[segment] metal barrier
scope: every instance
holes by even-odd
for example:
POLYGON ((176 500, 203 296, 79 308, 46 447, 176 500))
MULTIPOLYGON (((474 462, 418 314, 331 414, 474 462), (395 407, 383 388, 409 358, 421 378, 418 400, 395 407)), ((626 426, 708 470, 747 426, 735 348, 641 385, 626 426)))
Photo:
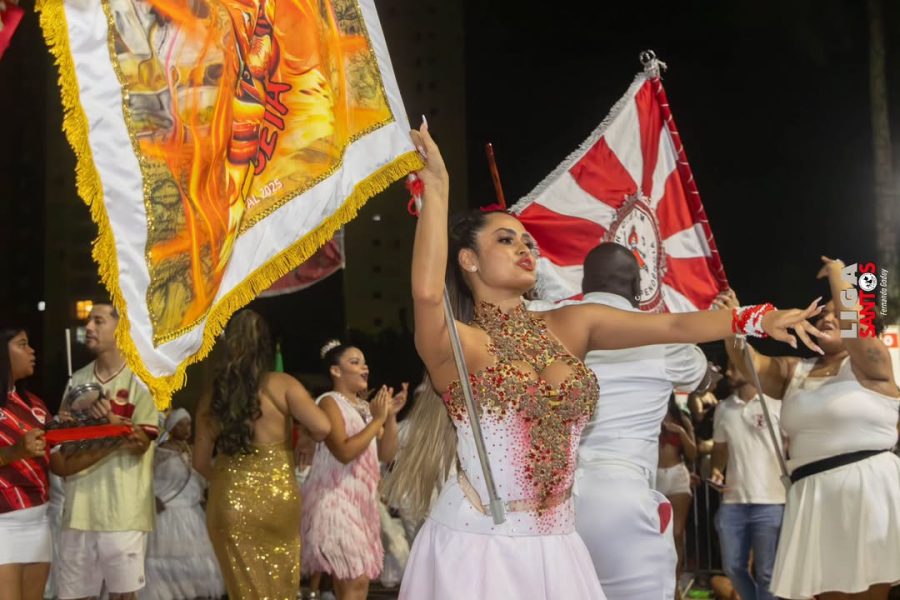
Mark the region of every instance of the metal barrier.
POLYGON ((693 586, 708 589, 710 577, 723 574, 719 541, 714 524, 715 514, 721 502, 720 493, 705 480, 702 476, 699 484, 693 487, 693 496, 691 513, 685 530, 684 571, 692 574, 693 586))

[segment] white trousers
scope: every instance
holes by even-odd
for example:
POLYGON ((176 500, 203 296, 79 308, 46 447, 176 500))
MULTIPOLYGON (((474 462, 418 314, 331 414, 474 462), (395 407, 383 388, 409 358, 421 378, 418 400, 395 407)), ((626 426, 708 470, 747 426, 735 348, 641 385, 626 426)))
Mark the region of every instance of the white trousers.
POLYGON ((666 498, 649 486, 649 474, 638 466, 605 465, 582 465, 576 470, 575 499, 576 528, 590 552, 597 574, 604 592, 609 600, 670 600, 674 599, 677 559, 672 530, 671 506, 666 498))

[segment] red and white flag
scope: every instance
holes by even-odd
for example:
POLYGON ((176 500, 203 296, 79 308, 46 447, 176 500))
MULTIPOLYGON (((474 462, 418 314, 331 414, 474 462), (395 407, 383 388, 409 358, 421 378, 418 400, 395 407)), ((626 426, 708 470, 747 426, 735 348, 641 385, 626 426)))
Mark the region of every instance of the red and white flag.
POLYGON ((531 193, 511 207, 540 246, 541 256, 538 262, 539 294, 543 300, 557 301, 580 295, 585 254, 602 242, 613 241, 632 249, 641 267, 641 308, 650 311, 682 312, 707 309, 718 292, 729 285, 659 76, 659 62, 652 58, 592 135, 531 193))
POLYGON ((331 240, 321 247, 307 260, 272 284, 267 290, 261 293, 259 297, 269 297, 293 293, 307 288, 325 279, 345 267, 344 240, 344 230, 340 229, 331 240))
POLYGON ((0 0, 0 59, 8 47, 13 34, 22 20, 25 10, 17 5, 18 0, 0 0))

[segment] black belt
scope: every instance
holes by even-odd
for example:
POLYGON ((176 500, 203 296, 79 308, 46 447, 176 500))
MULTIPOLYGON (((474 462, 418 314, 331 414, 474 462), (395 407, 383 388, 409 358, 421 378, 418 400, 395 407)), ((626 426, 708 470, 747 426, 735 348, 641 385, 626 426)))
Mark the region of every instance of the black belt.
POLYGON ((839 467, 854 463, 891 450, 884 449, 882 450, 865 450, 847 453, 834 456, 812 462, 797 468, 790 475, 791 482, 794 483, 806 477, 839 467))

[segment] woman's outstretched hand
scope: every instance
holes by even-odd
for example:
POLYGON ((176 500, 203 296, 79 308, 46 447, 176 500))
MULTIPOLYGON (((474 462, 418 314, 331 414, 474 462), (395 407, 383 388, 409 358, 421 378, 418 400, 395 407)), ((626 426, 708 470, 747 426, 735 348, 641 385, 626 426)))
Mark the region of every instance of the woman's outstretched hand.
POLYGON ((426 166, 416 174, 425 186, 426 191, 441 193, 447 195, 449 187, 449 176, 445 164, 438 147, 429 133, 427 122, 424 121, 418 130, 411 130, 410 134, 413 143, 422 155, 426 166))
POLYGON ((820 338, 828 338, 828 335, 820 331, 807 320, 816 317, 825 307, 818 304, 821 298, 817 298, 804 310, 799 309, 777 310, 771 311, 764 315, 762 321, 762 327, 764 332, 774 339, 788 344, 796 349, 798 336, 807 347, 820 354, 824 354, 823 350, 812 340, 811 335, 820 338), (794 331, 795 336, 789 332, 790 328, 794 331))

